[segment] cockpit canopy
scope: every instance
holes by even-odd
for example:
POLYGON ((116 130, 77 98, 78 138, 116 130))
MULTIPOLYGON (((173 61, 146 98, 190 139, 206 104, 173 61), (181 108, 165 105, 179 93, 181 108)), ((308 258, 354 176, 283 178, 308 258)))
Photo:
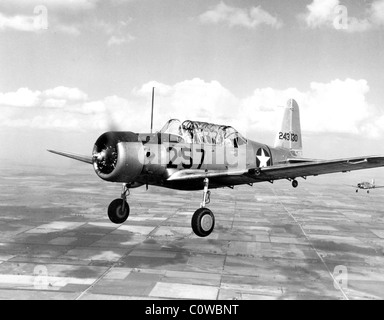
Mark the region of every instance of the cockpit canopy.
POLYGON ((220 145, 232 145, 236 147, 246 143, 248 141, 236 130, 230 126, 212 124, 212 123, 203 122, 187 120, 182 123, 177 119, 170 119, 160 131, 160 133, 171 134, 180 137, 184 143, 202 143, 220 145))

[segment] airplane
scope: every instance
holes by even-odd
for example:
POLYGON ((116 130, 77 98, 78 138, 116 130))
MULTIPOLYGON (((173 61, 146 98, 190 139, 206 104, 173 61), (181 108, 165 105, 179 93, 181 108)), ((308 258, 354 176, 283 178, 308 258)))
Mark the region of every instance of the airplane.
POLYGON ((369 190, 372 189, 380 188, 384 188, 384 186, 377 186, 374 179, 373 178, 371 182, 361 182, 356 185, 357 186, 351 186, 355 188, 356 188, 356 193, 357 193, 359 189, 367 190, 367 193, 369 193, 369 190))
POLYGON ((103 133, 96 141, 91 155, 87 156, 52 150, 47 151, 92 165, 97 175, 103 180, 116 183, 122 183, 121 197, 112 201, 108 208, 108 215, 111 222, 118 224, 124 223, 128 218, 130 210, 127 200, 130 189, 148 185, 181 190, 203 190, 202 203, 192 216, 191 225, 193 232, 199 237, 208 237, 215 228, 215 215, 206 205, 210 203, 211 189, 248 185, 261 182, 270 182, 285 179, 291 182, 294 189, 298 186, 298 178, 305 179, 310 176, 374 168, 384 166, 384 156, 366 156, 329 160, 303 158, 299 106, 295 100, 290 99, 284 109, 283 120, 273 147, 244 137, 231 126, 188 120, 182 122, 176 119, 170 119, 160 131, 153 133, 136 133, 128 131, 111 131, 103 133))

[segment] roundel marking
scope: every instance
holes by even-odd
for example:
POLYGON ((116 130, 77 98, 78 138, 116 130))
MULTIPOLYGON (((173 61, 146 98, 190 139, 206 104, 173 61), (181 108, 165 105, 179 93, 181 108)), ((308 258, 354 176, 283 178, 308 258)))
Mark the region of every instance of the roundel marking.
POLYGON ((266 149, 262 148, 259 148, 256 153, 256 166, 259 168, 271 166, 271 157, 269 153, 266 149))

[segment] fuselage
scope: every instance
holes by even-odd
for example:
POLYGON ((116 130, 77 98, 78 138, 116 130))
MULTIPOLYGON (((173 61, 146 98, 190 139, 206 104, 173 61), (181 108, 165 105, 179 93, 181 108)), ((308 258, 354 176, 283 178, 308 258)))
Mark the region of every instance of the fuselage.
POLYGON ((288 160, 301 155, 301 136, 298 130, 294 131, 284 127, 278 135, 278 143, 274 147, 244 138, 237 130, 230 126, 187 120, 182 123, 176 119, 170 119, 160 131, 153 134, 126 132, 108 132, 101 135, 95 144, 93 152, 93 162, 96 173, 104 180, 129 184, 131 188, 143 185, 151 185, 184 190, 198 190, 205 187, 200 173, 215 174, 215 178, 210 180, 210 188, 215 188, 266 181, 256 175, 261 168, 286 164, 288 160), (186 179, 189 181, 180 181, 173 177, 183 174, 185 177, 198 171, 200 179, 186 179), (300 149, 294 149, 291 145, 298 145, 300 149))
POLYGON ((187 182, 167 181, 170 176, 180 170, 203 170, 207 172, 213 172, 222 171, 229 172, 227 176, 214 179, 210 184, 210 188, 216 188, 251 183, 260 182, 254 177, 240 176, 230 175, 231 172, 254 170, 265 167, 280 165, 287 163, 287 159, 295 158, 296 154, 289 150, 282 148, 274 148, 265 144, 250 140, 233 141, 233 143, 224 144, 202 143, 187 143, 175 135, 157 133, 152 135, 146 134, 139 134, 138 137, 142 144, 142 149, 139 153, 143 160, 143 166, 140 174, 136 177, 134 186, 149 185, 159 186, 168 188, 186 190, 199 190, 203 188, 203 184, 201 180, 187 182))

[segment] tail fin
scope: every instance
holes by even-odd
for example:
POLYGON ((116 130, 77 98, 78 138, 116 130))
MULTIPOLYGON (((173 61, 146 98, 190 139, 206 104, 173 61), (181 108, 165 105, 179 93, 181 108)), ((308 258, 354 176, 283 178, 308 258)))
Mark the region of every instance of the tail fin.
POLYGON ((299 107, 296 101, 290 98, 285 109, 281 129, 277 134, 274 146, 276 148, 283 148, 288 149, 292 151, 293 155, 298 157, 302 157, 302 140, 301 133, 300 118, 299 107))

